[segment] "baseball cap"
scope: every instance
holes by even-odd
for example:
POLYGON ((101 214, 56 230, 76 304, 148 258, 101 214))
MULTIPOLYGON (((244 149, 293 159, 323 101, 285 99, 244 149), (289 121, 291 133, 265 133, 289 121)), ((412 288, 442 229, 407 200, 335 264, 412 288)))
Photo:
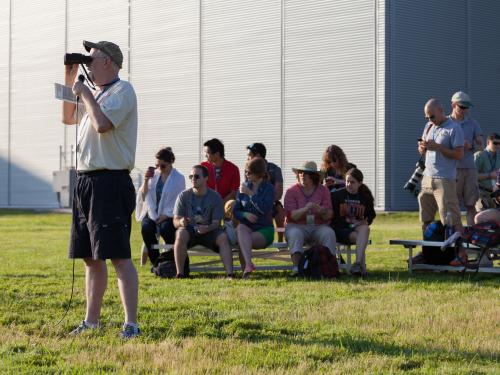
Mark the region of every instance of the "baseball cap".
POLYGON ((465 107, 472 107, 473 105, 471 102, 469 95, 462 91, 457 91, 459 92, 454 93, 452 97, 451 102, 455 102, 460 104, 465 107))
POLYGON ((88 53, 93 48, 94 48, 103 52, 110 57, 113 62, 121 69, 123 61, 123 55, 121 51, 119 46, 111 42, 105 41, 100 41, 96 43, 84 40, 83 43, 85 49, 88 53))
POLYGON ((266 148, 264 144, 260 143, 254 143, 247 146, 248 151, 249 150, 254 154, 259 154, 261 157, 265 158, 266 156, 266 148))

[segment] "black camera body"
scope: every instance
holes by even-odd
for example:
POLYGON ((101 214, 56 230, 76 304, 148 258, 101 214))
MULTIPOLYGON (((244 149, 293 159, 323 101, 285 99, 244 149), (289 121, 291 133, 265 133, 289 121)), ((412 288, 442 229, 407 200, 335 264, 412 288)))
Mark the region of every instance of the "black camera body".
POLYGON ((417 187, 421 181, 423 177, 423 173, 425 169, 425 164, 423 159, 421 158, 416 164, 416 168, 412 175, 408 181, 404 186, 403 189, 408 191, 414 195, 416 198, 421 190, 417 187))
POLYGON ((78 53, 66 53, 64 56, 64 65, 83 64, 89 64, 93 61, 91 56, 78 53))

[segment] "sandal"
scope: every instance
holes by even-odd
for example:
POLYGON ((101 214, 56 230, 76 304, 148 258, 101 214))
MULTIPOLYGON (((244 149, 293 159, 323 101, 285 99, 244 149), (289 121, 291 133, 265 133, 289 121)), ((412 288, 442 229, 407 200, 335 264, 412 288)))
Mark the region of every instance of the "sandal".
POLYGON ((256 267, 252 262, 249 267, 250 268, 245 268, 245 269, 242 276, 243 279, 247 279, 251 276, 249 275, 256 270, 256 267))

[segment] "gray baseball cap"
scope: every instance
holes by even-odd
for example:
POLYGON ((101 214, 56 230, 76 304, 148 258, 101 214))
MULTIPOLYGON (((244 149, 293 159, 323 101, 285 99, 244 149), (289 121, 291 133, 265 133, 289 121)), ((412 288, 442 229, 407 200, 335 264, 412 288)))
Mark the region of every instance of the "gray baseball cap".
POLYGON ((83 45, 88 53, 93 48, 99 50, 103 52, 110 57, 113 62, 121 69, 123 61, 123 55, 121 51, 119 46, 111 42, 105 41, 100 41, 96 43, 88 41, 83 41, 83 45))

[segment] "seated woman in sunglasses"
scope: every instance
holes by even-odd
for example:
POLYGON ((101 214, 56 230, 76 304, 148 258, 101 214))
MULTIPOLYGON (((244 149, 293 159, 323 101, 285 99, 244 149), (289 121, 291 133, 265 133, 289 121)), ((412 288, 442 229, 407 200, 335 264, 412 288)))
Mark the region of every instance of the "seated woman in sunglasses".
POLYGON ((240 186, 233 209, 234 217, 240 222, 236 229, 240 253, 240 261, 242 266, 244 278, 248 277, 255 269, 251 256, 252 249, 258 249, 267 247, 274 241, 274 230, 272 213, 274 200, 274 186, 268 181, 266 172, 267 166, 265 160, 259 157, 249 160, 246 164, 245 173, 246 181, 240 186))
POLYGON ((152 245, 157 244, 158 240, 156 236, 158 232, 167 244, 173 244, 175 240, 175 228, 173 224, 173 210, 176 198, 185 188, 185 177, 172 166, 176 157, 169 146, 158 151, 156 155, 156 169, 150 166, 145 174, 143 183, 137 195, 136 208, 136 219, 142 222, 141 232, 148 256, 153 266, 156 266, 159 255, 159 250, 152 249, 152 245))
POLYGON ((330 145, 323 154, 321 170, 325 178, 324 183, 328 188, 332 192, 345 187, 345 175, 348 169, 356 167, 354 164, 348 162, 344 152, 338 145, 330 145))

